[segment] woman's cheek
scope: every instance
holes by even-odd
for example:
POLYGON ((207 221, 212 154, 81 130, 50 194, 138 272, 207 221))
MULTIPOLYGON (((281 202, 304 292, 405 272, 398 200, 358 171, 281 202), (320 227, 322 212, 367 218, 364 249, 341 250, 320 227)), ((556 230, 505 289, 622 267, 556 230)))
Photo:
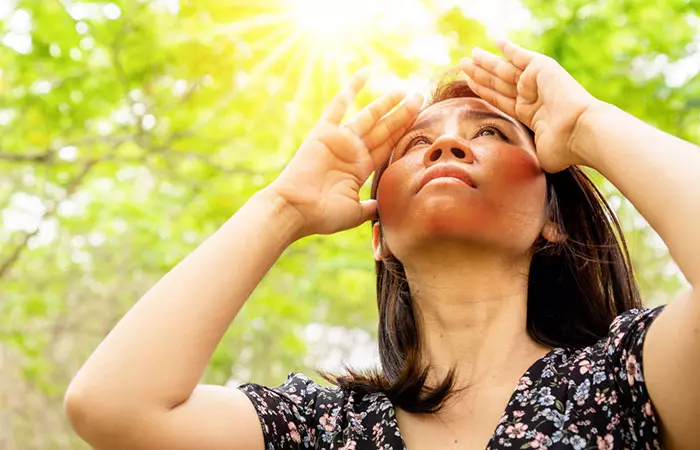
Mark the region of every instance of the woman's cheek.
POLYGON ((406 211, 408 198, 407 188, 408 180, 407 176, 399 166, 388 168, 382 175, 378 187, 377 195, 379 214, 382 222, 385 227, 399 225, 406 211))
POLYGON ((507 145, 500 148, 496 155, 497 160, 493 162, 493 166, 497 167, 503 181, 502 186, 507 189, 517 187, 521 188, 525 186, 530 182, 539 182, 544 179, 544 174, 535 155, 528 151, 512 145, 507 145))

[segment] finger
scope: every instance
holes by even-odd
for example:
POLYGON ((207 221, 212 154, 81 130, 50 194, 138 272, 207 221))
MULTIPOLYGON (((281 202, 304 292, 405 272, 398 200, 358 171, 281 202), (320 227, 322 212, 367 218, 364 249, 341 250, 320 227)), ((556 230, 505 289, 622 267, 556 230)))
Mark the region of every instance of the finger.
POLYGON ((522 70, 524 70, 530 62, 538 53, 528 50, 527 50, 512 42, 507 40, 501 40, 496 43, 499 49, 514 66, 522 70))
POLYGON ((377 201, 373 199, 371 200, 360 201, 361 207, 361 221, 358 225, 367 221, 372 220, 378 220, 378 214, 377 201))
POLYGON ((478 65, 468 58, 463 58, 461 65, 462 69, 467 73, 467 75, 477 82, 499 92, 508 97, 517 98, 517 82, 508 81, 478 65))
POLYGON ((515 118, 515 106, 516 102, 514 98, 507 97, 499 92, 478 83, 469 77, 467 77, 467 81, 470 88, 481 98, 505 113, 515 118))
POLYGON ((522 72, 522 70, 516 67, 509 61, 492 53, 477 47, 472 50, 472 57, 474 58, 474 62, 479 66, 509 83, 516 84, 522 72))
POLYGON ((365 145, 371 152, 386 141, 396 132, 400 130, 405 131, 411 125, 423 103, 423 96, 419 93, 414 93, 406 99, 406 100, 401 106, 378 122, 374 128, 363 137, 363 141, 365 145))
POLYGON ((517 88, 518 88, 519 97, 529 103, 535 103, 538 99, 537 76, 536 77, 537 72, 528 72, 519 80, 517 88))
POLYGON ((332 100, 322 115, 321 120, 333 124, 339 124, 342 120, 349 106, 354 100, 357 94, 365 84, 369 73, 365 70, 359 70, 353 77, 349 83, 340 90, 332 100))
POLYGON ((356 135, 361 137, 371 130, 375 125, 378 122, 398 104, 406 95, 403 90, 395 90, 379 98, 371 103, 347 122, 346 127, 353 131, 356 135))
POLYGON ((392 156, 397 144, 407 131, 407 129, 400 129, 394 132, 391 137, 370 153, 374 164, 375 170, 377 170, 382 167, 387 160, 392 156))
POLYGON ((469 58, 464 58, 462 61, 462 65, 468 65, 468 62, 475 64, 495 75, 505 81, 516 85, 523 71, 523 70, 513 65, 510 61, 479 48, 474 48, 472 51, 473 61, 469 58))

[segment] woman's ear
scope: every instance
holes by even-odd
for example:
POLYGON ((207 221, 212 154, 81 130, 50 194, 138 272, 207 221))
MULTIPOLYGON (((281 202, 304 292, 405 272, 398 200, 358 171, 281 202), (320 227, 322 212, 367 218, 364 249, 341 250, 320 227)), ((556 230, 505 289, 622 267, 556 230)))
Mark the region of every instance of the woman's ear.
POLYGON ((553 222, 548 218, 544 225, 541 233, 544 238, 548 241, 552 243, 561 243, 565 241, 568 237, 566 233, 562 231, 558 225, 553 222))
POLYGON ((373 235, 372 244, 374 260, 378 262, 382 261, 382 255, 381 257, 382 251, 381 242, 380 227, 379 220, 373 224, 373 235))

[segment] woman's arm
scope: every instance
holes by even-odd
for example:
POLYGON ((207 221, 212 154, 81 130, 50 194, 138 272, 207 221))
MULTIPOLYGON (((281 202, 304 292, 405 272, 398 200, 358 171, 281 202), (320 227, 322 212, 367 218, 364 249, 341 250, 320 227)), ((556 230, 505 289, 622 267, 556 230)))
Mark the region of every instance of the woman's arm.
POLYGON ((571 147, 592 167, 599 171, 619 189, 635 206, 666 243, 672 256, 693 288, 670 303, 650 327, 645 341, 643 355, 643 372, 648 390, 661 419, 665 448, 695 448, 700 440, 700 429, 695 422, 700 415, 700 386, 698 382, 700 365, 700 148, 654 128, 608 104, 600 104, 582 115, 572 137, 571 147))
POLYGON ((600 172, 626 196, 666 243, 673 258, 692 286, 700 286, 700 147, 694 145, 652 127, 612 105, 599 102, 582 114, 572 135, 571 148, 589 166, 600 172))
MULTIPOLYGON (((300 225, 294 211, 268 191, 260 191, 211 237, 161 279, 129 312, 109 334, 74 378, 66 395, 66 411, 77 432, 89 443, 99 448, 215 448, 227 438, 231 444, 247 436, 235 426, 242 420, 258 438, 257 448, 262 448, 262 437, 252 405, 242 418, 234 409, 237 404, 245 406, 242 396, 210 396, 211 389, 192 396, 210 357, 227 328, 255 287, 298 232, 300 225)), ((256 440, 245 439, 249 446, 256 440)))
POLYGON ((340 125, 346 109, 366 80, 359 75, 334 98, 321 119, 277 180, 257 194, 212 236, 160 280, 128 313, 108 335, 74 378, 66 395, 66 411, 76 431, 89 443, 99 449, 263 449, 261 427, 251 403, 243 393, 233 389, 197 385, 214 350, 229 325, 251 293, 285 248, 296 239, 315 233, 330 233, 354 227, 376 216, 376 200, 360 202, 359 189, 374 170, 388 158, 391 148, 414 119, 422 99, 413 97, 391 111, 405 97, 400 91, 385 95, 361 111, 345 125, 340 125))
POLYGON ((619 189, 635 206, 666 243, 675 261, 693 287, 670 303, 650 327, 644 343, 642 369, 646 384, 661 421, 665 448, 695 448, 700 440, 700 429, 695 422, 700 415, 700 385, 697 381, 700 370, 700 246, 700 148, 658 130, 612 106, 597 100, 587 93, 555 60, 504 41, 500 46, 507 60, 478 49, 473 52, 474 61, 465 58, 461 64, 470 77, 470 86, 479 95, 508 114, 513 115, 534 130, 538 157, 543 168, 551 172, 562 170, 572 164, 585 164, 599 171, 619 189))

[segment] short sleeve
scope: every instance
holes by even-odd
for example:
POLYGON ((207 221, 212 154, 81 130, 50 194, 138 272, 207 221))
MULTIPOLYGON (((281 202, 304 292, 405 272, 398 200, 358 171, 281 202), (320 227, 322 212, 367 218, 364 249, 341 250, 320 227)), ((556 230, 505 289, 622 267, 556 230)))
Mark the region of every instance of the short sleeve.
POLYGON ((650 325, 666 306, 663 305, 652 309, 635 309, 629 310, 616 317, 610 327, 608 336, 605 345, 606 357, 615 378, 615 382, 619 390, 621 406, 631 414, 630 418, 638 427, 655 420, 655 413, 648 393, 643 374, 643 344, 650 325))
POLYGON ((268 387, 255 384, 243 384, 239 388, 251 400, 257 412, 262 427, 266 449, 285 449, 314 448, 316 443, 316 419, 319 403, 326 404, 334 394, 333 390, 319 386, 303 374, 297 373, 291 373, 283 384, 278 387, 268 387))

